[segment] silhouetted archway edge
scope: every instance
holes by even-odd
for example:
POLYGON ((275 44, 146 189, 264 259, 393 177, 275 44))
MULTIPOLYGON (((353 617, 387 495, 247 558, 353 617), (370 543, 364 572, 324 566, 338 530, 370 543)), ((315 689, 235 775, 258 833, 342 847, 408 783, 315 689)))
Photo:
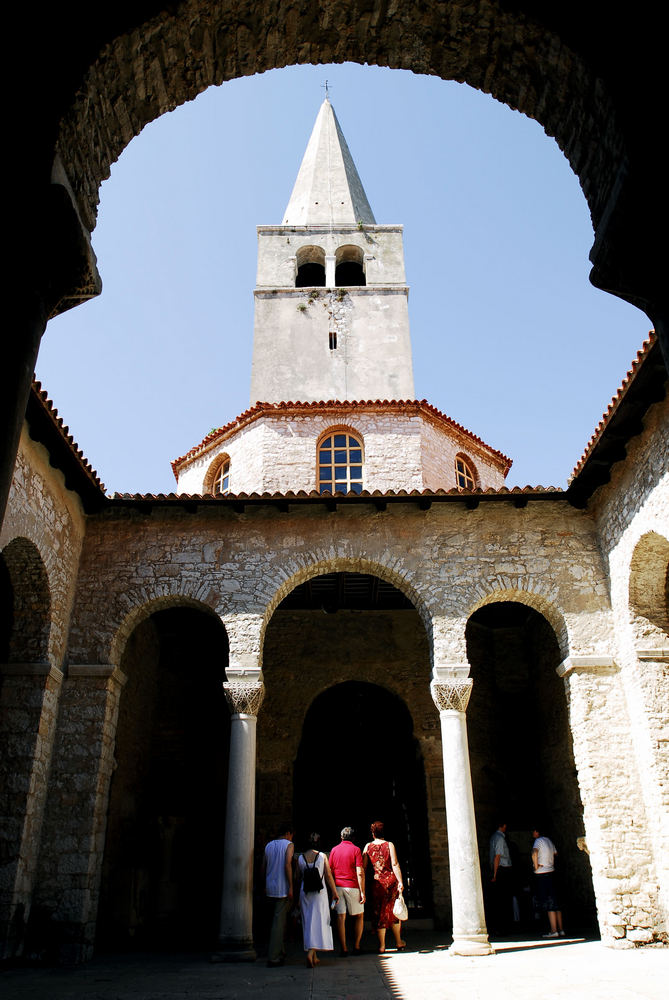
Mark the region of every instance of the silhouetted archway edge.
POLYGON ((537 591, 513 589, 495 589, 470 607, 467 612, 466 619, 468 623, 477 610, 485 606, 503 602, 511 602, 523 604, 537 612, 547 621, 555 634, 561 658, 565 659, 569 656, 570 646, 570 638, 568 626, 563 613, 550 598, 537 591))
POLYGON ((225 625, 219 616, 211 606, 186 594, 173 593, 137 601, 116 624, 112 631, 112 637, 109 646, 109 663, 119 667, 128 639, 138 625, 156 612, 174 608, 188 608, 202 612, 217 620, 222 630, 226 632, 225 625))
POLYGON ((432 623, 432 614, 425 600, 409 578, 396 568, 391 568, 369 559, 352 556, 339 555, 317 560, 288 574, 272 595, 265 609, 260 635, 261 663, 267 628, 275 611, 283 599, 298 586, 315 577, 335 573, 365 574, 375 576, 393 585, 410 600, 422 621, 426 631, 430 654, 430 664, 433 658, 432 623))
POLYGON ((522 11, 509 9, 497 0, 455 0, 447 5, 439 0, 406 0, 392 7, 365 8, 334 0, 312 7, 258 0, 250 16, 248 5, 237 0, 190 0, 151 18, 105 45, 90 67, 73 102, 60 123, 57 148, 85 227, 93 231, 100 184, 121 152, 146 124, 206 90, 227 80, 293 64, 348 61, 404 69, 466 83, 538 121, 557 142, 579 178, 597 234, 593 251, 612 274, 593 277, 595 283, 644 307, 648 303, 632 288, 615 288, 615 277, 622 284, 619 264, 611 258, 627 254, 624 246, 610 246, 617 233, 611 216, 625 207, 620 193, 627 180, 629 154, 612 98, 593 68, 557 34, 522 11))

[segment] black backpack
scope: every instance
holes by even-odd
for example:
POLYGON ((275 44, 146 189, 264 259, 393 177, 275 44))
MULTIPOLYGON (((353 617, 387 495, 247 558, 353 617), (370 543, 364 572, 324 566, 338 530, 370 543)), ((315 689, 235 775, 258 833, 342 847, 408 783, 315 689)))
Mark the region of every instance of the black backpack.
POLYGON ((305 855, 303 855, 306 868, 303 873, 303 886, 305 894, 319 892, 324 888, 322 878, 316 866, 316 862, 319 856, 318 852, 312 865, 309 865, 305 855))

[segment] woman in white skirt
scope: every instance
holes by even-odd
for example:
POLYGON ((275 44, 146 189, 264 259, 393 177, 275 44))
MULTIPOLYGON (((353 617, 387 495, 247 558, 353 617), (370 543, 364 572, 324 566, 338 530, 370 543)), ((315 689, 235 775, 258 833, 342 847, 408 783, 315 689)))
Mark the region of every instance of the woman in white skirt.
POLYGON ((318 850, 320 835, 312 832, 309 837, 310 848, 299 856, 297 864, 299 877, 301 882, 300 895, 300 906, 307 966, 312 968, 319 964, 316 950, 333 951, 333 940, 330 919, 328 894, 324 882, 329 885, 333 899, 337 902, 339 897, 330 868, 327 856, 318 850), (315 881, 315 871, 320 878, 321 889, 310 890, 310 884, 315 881), (313 875, 306 870, 314 871, 313 875))

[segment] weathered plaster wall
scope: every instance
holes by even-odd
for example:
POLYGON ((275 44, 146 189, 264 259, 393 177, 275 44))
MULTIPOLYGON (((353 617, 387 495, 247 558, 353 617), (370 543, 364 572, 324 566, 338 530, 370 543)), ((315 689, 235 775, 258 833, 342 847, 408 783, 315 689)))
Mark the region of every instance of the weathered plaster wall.
POLYGON ((408 289, 401 286, 381 285, 355 288, 255 290, 254 347, 251 378, 250 403, 258 401, 278 402, 284 400, 299 401, 411 399, 414 393, 408 311, 408 289), (336 335, 336 348, 331 347, 331 333, 336 335))
POLYGON ((349 226, 337 225, 335 229, 323 226, 258 226, 258 264, 256 284, 258 288, 294 288, 296 275, 295 258, 299 249, 306 246, 319 247, 325 255, 335 256, 338 248, 353 245, 359 247, 364 255, 364 266, 367 285, 404 285, 406 281, 403 245, 403 227, 399 225, 391 226, 349 226))

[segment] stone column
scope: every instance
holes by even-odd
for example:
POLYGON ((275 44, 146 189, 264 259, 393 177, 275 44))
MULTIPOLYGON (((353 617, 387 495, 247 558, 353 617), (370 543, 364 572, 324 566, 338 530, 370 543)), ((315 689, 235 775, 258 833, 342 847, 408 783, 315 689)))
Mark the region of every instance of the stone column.
POLYGON ((457 955, 474 956, 491 954, 493 950, 489 942, 485 920, 472 788, 465 714, 473 683, 469 677, 450 680, 433 680, 431 686, 432 697, 440 713, 443 759, 453 921, 453 943, 449 951, 457 955))
POLYGON ((0 845, 0 960, 22 955, 25 929, 30 915, 33 884, 37 863, 60 692, 63 676, 60 670, 45 663, 0 663, 2 686, 0 696, 0 784, 3 790, 0 796, 0 826, 3 830, 0 845))
POLYGON ((326 271, 325 284, 327 288, 334 288, 336 284, 335 276, 336 266, 336 255, 325 255, 325 269, 326 271))
POLYGON ((256 735, 257 714, 263 701, 265 689, 260 679, 250 681, 238 680, 225 682, 223 686, 232 716, 231 723, 229 769, 225 834, 223 890, 219 944, 219 951, 212 956, 212 961, 252 961, 256 959, 252 931, 253 902, 252 898, 255 813, 256 735))

